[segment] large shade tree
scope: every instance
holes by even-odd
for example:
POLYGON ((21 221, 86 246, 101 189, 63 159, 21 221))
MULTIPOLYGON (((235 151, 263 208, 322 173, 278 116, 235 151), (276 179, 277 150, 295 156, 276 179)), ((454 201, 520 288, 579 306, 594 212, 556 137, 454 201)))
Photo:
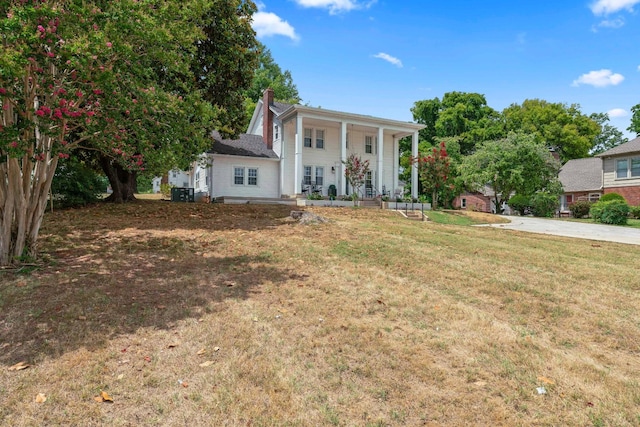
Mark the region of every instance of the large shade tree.
MULTIPOLYGON (((0 266, 12 263, 21 256, 34 254, 49 189, 59 158, 71 155, 78 149, 92 153, 110 180, 116 202, 132 198, 135 185, 135 172, 147 168, 161 170, 180 161, 187 162, 208 147, 210 130, 215 126, 213 104, 204 100, 198 88, 192 66, 196 53, 196 41, 205 39, 202 17, 215 12, 214 5, 231 3, 206 0, 187 0, 180 2, 165 0, 122 0, 117 2, 77 0, 17 0, 0 3, 0 30, 3 42, 0 48, 0 102, 2 106, 2 120, 0 130, 0 266)), ((244 9, 240 7, 235 17, 249 23, 251 7, 244 9)))
POLYGON ((640 104, 637 104, 631 108, 632 115, 631 122, 630 126, 626 129, 630 132, 632 132, 636 134, 636 136, 640 136, 640 104))
POLYGON ((624 143, 628 140, 619 129, 609 123, 609 117, 607 113, 592 113, 589 117, 600 126, 600 133, 596 135, 593 146, 590 153, 593 155, 601 153, 624 143))
POLYGON ((561 164, 553 157, 544 143, 537 141, 534 135, 519 133, 510 133, 505 139, 487 141, 480 143, 475 153, 464 158, 460 167, 460 177, 469 190, 480 191, 487 185, 491 186, 494 193, 494 202, 496 207, 501 207, 514 193, 529 195, 542 191, 557 187, 557 175, 561 164))
POLYGON ((587 116, 581 113, 580 106, 576 104, 568 105, 560 103, 553 103, 538 99, 525 100, 522 104, 513 104, 502 111, 507 131, 528 133, 534 135, 537 141, 542 142, 557 152, 563 162, 572 159, 587 157, 594 144, 595 139, 601 130, 599 124, 587 116))

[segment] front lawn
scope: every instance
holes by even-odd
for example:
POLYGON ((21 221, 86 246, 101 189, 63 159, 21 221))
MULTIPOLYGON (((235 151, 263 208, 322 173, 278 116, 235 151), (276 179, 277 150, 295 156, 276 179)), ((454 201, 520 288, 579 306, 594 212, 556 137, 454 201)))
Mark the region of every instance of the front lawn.
POLYGON ((514 232, 496 228, 438 224, 435 218, 459 217, 459 213, 433 212, 434 221, 414 223, 391 211, 347 208, 307 208, 330 222, 305 225, 291 219, 286 206, 193 204, 145 201, 132 204, 95 206, 46 214, 40 245, 46 263, 33 263, 28 270, 0 270, 0 426, 62 425, 315 426, 519 425, 636 426, 640 423, 640 280, 637 273, 640 246, 514 232), (9 370, 21 361, 29 368, 9 370))

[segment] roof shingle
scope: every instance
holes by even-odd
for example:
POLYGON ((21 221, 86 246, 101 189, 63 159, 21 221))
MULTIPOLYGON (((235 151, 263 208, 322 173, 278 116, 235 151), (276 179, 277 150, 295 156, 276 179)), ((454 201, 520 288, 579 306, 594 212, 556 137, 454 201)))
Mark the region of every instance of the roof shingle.
POLYGON ((214 140, 213 146, 209 151, 209 153, 261 158, 271 158, 276 159, 278 158, 276 154, 273 150, 267 148, 263 141, 262 136, 250 134, 240 134, 238 138, 234 140, 222 138, 218 131, 213 131, 212 136, 214 140))
POLYGON ((597 155, 596 157, 608 157, 625 154, 634 153, 640 153, 640 137, 638 137, 625 143, 617 146, 597 155))
POLYGON ((602 189, 603 183, 603 178, 602 159, 595 157, 590 158, 572 159, 563 165, 559 173, 558 177, 563 186, 565 193, 588 191, 597 191, 602 189))

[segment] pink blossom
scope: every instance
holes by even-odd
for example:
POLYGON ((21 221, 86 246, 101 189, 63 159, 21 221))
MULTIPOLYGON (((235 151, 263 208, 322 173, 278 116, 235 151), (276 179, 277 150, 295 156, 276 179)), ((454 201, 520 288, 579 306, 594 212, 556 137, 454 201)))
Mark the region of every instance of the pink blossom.
POLYGON ((37 115, 41 117, 43 117, 45 115, 44 111, 41 110, 43 109, 39 109, 34 113, 37 115))
POLYGON ((62 119, 62 111, 60 109, 56 109, 53 114, 55 118, 60 119, 62 119))
POLYGON ((87 116, 91 117, 95 115, 95 112, 93 111, 89 111, 85 114, 87 114, 87 116))
POLYGON ((83 94, 79 89, 77 92, 76 90, 75 96, 79 98, 83 96, 83 94))
POLYGON ((94 89, 93 92, 96 95, 101 95, 103 93, 102 90, 98 89, 94 89))
POLYGON ((64 153, 60 153, 58 154, 59 158, 64 159, 68 159, 70 157, 69 154, 64 153))
POLYGON ((10 146, 13 148, 15 148, 19 145, 18 144, 16 141, 12 141, 14 142, 11 142, 10 146))
POLYGON ((106 45, 109 49, 110 48, 112 47, 112 43, 111 42, 107 42, 106 45))
POLYGON ((5 95, 7 93, 6 89, 2 88, 0 88, 0 95, 5 95))

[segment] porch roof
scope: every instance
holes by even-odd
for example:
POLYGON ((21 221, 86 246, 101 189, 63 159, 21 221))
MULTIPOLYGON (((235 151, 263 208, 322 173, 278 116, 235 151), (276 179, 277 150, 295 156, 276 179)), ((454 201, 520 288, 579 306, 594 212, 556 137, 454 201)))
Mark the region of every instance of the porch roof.
POLYGON ((283 122, 290 120, 300 115, 304 118, 341 122, 346 122, 350 124, 359 125, 370 127, 381 127, 396 132, 393 136, 402 137, 410 135, 426 127, 425 125, 414 123, 376 117, 368 115, 363 115, 319 108, 304 106, 296 104, 290 106, 279 115, 279 119, 283 122))

